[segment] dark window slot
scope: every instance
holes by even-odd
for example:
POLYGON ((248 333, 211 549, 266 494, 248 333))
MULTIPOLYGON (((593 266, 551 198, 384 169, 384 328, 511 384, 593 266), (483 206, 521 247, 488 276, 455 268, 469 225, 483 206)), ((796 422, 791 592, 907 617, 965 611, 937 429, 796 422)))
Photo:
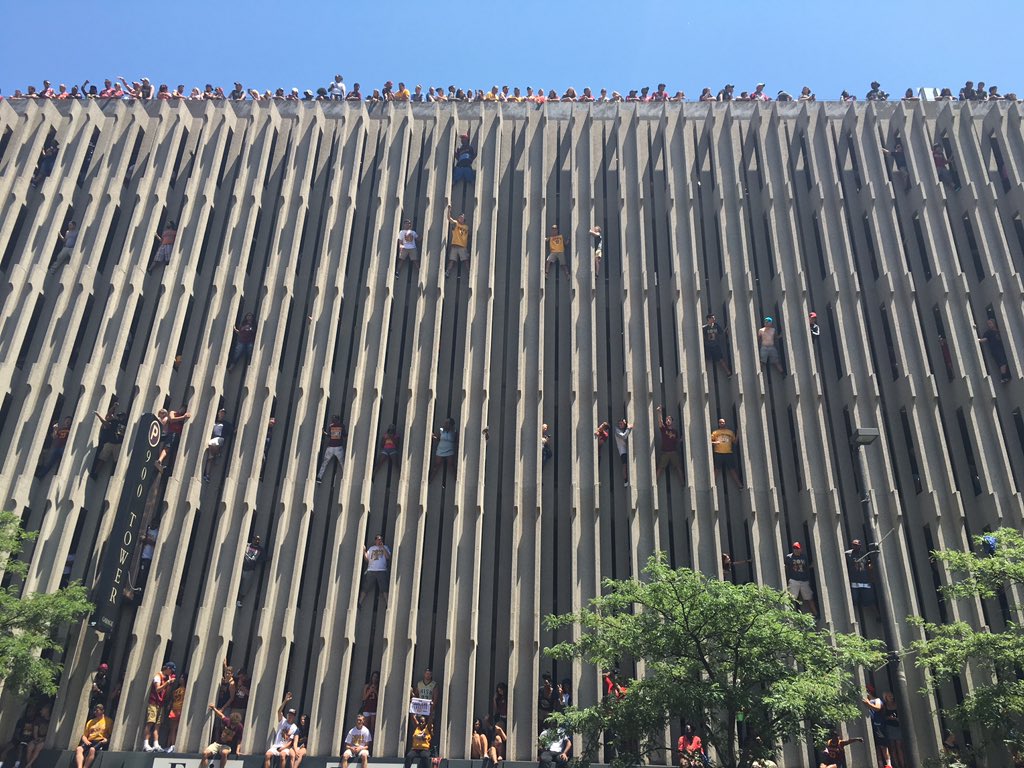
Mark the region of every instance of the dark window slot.
POLYGON ((247 276, 251 274, 252 269, 256 256, 258 242, 263 215, 263 210, 261 206, 256 213, 256 217, 251 240, 251 245, 248 256, 245 269, 247 276))
POLYGON ((207 216, 206 227, 203 234, 196 269, 197 274, 202 274, 207 256, 210 241, 214 224, 214 216, 207 216))
POLYGON ((8 148, 14 131, 9 127, 4 130, 3 135, 0 135, 0 163, 2 163, 8 148))
POLYGON ((895 349, 891 325, 889 321, 885 305, 880 305, 881 323, 885 339, 890 368, 890 373, 893 380, 896 380, 900 375, 898 358, 895 349))
MULTIPOLYGON (((284 336, 282 340, 281 349, 288 349, 288 341, 292 326, 292 313, 294 306, 293 300, 289 297, 288 306, 285 315, 288 319, 285 326, 284 332, 284 336)), ((279 356, 279 361, 278 374, 282 373, 286 361, 287 355, 283 354, 279 356)))
POLYGON ((772 249, 771 230, 768 214, 766 213, 762 215, 765 243, 765 249, 770 270, 770 275, 774 276, 777 273, 773 248, 772 249))
POLYGON ((9 240, 2 259, 0 262, 0 271, 8 271, 14 254, 19 251, 19 243, 22 229, 24 225, 26 217, 26 206, 22 205, 18 212, 9 240))
POLYGON ((821 222, 816 212, 812 216, 812 226, 819 263, 821 279, 825 280, 827 276, 828 272, 826 268, 826 264, 821 234, 821 222))
MULTIPOLYGON (((199 514, 194 518, 192 528, 189 534, 189 541, 188 546, 185 551, 185 560, 183 566, 183 573, 187 574, 191 572, 191 563, 193 554, 199 550, 196 539, 199 534, 199 525, 195 524, 195 520, 199 519, 201 515, 201 509, 199 514)), ((190 583, 188 579, 182 578, 179 584, 175 602, 176 606, 181 607, 187 583, 190 583)))
POLYGON ((958 407, 956 411, 958 424, 966 458, 968 463, 974 494, 976 497, 982 493, 982 487, 974 452, 970 439, 969 432, 962 407, 958 407))
POLYGON ((1024 222, 1022 222, 1021 216, 1017 215, 1014 219, 1014 228, 1020 250, 1021 257, 1024 258, 1024 222))
POLYGON ((955 190, 959 190, 962 185, 958 170, 959 166, 959 162, 955 160, 955 155, 952 143, 948 136, 943 135, 941 138, 941 143, 944 149, 945 155, 949 162, 947 167, 953 180, 953 185, 955 190))
POLYGON ((1000 180, 1000 183, 1004 192, 1010 192, 1012 185, 1009 176, 1008 168, 1003 157, 999 144, 996 140, 994 134, 989 137, 992 161, 994 162, 996 172, 1000 180))
MULTIPOLYGON (((188 300, 183 318, 182 327, 175 353, 176 360, 180 356, 184 356, 186 349, 186 344, 189 340, 190 335, 189 331, 193 313, 195 308, 195 296, 190 296, 188 300)), ((197 351, 202 342, 201 334, 194 334, 194 340, 197 351)), ((193 361, 199 356, 194 352, 192 356, 193 361)))
POLYGON ((135 171, 145 135, 143 131, 139 131, 137 135, 129 158, 129 162, 124 180, 125 185, 129 184, 135 171))
POLYGON ((91 313, 95 303, 95 296, 90 294, 86 299, 85 305, 81 313, 81 320, 78 331, 69 356, 69 367, 73 368, 77 366, 78 357, 80 352, 83 341, 89 328, 91 313))
POLYGON ((923 488, 918 461, 908 415, 905 408, 900 408, 900 418, 909 462, 916 494, 920 494, 923 488))
POLYGON ((44 303, 44 297, 40 294, 36 300, 28 326, 27 332, 16 360, 16 367, 20 370, 24 368, 27 360, 29 351, 32 345, 42 312, 44 303))
POLYGON ((862 220, 862 224, 865 238, 865 243, 870 259, 870 263, 873 276, 876 281, 880 274, 876 251, 869 216, 865 214, 862 220))
MULTIPOLYGON (((937 594, 943 585, 938 563, 933 558, 929 557, 929 570, 931 574, 934 588, 937 594)), ((933 552, 936 548, 930 526, 924 524, 923 531, 927 552, 933 552)), ((940 620, 942 624, 948 623, 949 619, 946 607, 946 601, 941 599, 936 601, 939 613, 940 620)))
POLYGON ((179 175, 181 163, 183 159, 187 144, 189 135, 188 130, 184 128, 173 165, 170 179, 169 188, 174 189, 179 175))
POLYGON ((915 214, 913 218, 913 226, 919 254, 924 272, 926 280, 929 280, 933 277, 931 269, 924 235, 919 216, 915 214))
POLYGON ((105 241, 100 252, 100 258, 97 267, 97 271, 102 274, 105 271, 107 262, 112 252, 118 226, 120 215, 120 207, 116 206, 113 212, 105 241))
POLYGON ((120 364, 121 371, 127 371, 127 367, 133 344, 138 328, 143 310, 143 302, 139 301, 136 305, 126 338, 125 345, 120 364))
POLYGON ((275 128, 272 138, 269 151, 267 155, 267 159, 266 170, 263 182, 263 188, 267 189, 273 170, 275 152, 278 139, 278 132, 275 128))
POLYGON ((217 175, 216 185, 219 189, 222 183, 227 166, 227 164, 233 138, 233 129, 228 128, 221 159, 217 175))
POLYGON ((955 369, 953 364, 952 353, 948 343, 940 308, 936 304, 933 308, 933 318, 937 334, 937 342, 943 361, 944 369, 948 380, 951 381, 955 378, 955 369))
POLYGON ((83 164, 76 183, 79 188, 83 187, 91 165, 94 155, 96 149, 96 145, 100 137, 100 132, 98 128, 94 128, 87 147, 83 164))
POLYGON ((840 346, 836 328, 837 324, 833 306, 830 302, 825 309, 827 328, 831 341, 832 354, 836 379, 840 380, 844 375, 841 356, 839 352, 840 346))
MULTIPOLYGON (((792 406, 788 406, 787 411, 790 437, 793 447, 803 444, 799 439, 793 412, 792 406)), ((801 473, 801 466, 799 461, 793 461, 792 464, 796 480, 797 492, 804 490, 804 485, 801 473)), ((734 416, 733 424, 737 423, 734 416)))
POLYGON ((856 189, 859 192, 863 186, 862 176, 853 140, 852 134, 847 133, 847 153, 849 165, 854 177, 856 189))
POLYGON ((967 241, 974 264, 977 278, 980 281, 984 279, 985 273, 981 256, 976 237, 969 216, 965 214, 962 220, 967 241))

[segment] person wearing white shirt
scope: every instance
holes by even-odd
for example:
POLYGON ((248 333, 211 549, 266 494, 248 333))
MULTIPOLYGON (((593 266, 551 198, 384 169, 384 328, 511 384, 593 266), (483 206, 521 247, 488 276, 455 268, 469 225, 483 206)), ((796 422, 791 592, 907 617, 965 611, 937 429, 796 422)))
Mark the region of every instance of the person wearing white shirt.
POLYGON ((369 746, 372 741, 372 735, 366 726, 364 716, 360 714, 356 719, 355 727, 349 730, 345 738, 345 748, 342 758, 342 768, 348 768, 349 759, 358 756, 364 768, 368 765, 369 746))
POLYGON ((270 768, 271 761, 276 757, 280 760, 281 768, 284 768, 289 753, 288 751, 291 746, 298 731, 298 727, 295 722, 296 716, 296 709, 287 707, 292 699, 292 694, 287 692, 284 699, 277 712, 279 720, 271 745, 265 754, 264 768, 270 768))
POLYGON ((340 74, 336 74, 333 81, 327 86, 327 91, 332 100, 345 100, 346 96, 346 87, 340 74))
POLYGON ((391 556, 391 549, 385 545, 382 534, 377 534, 373 545, 368 548, 364 547, 363 557, 366 563, 366 571, 358 602, 361 606, 367 593, 373 589, 381 594, 382 599, 386 604, 389 587, 389 580, 388 567, 391 556))

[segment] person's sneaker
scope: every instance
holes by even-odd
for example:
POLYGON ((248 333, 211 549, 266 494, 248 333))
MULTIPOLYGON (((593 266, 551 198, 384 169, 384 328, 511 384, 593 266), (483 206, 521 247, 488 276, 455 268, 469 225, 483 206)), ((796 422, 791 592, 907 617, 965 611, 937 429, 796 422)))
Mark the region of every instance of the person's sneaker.
POLYGON ((171 746, 166 748, 165 752, 170 753, 176 752, 175 751, 175 746, 173 745, 171 746))
POLYGON ((236 601, 236 607, 240 608, 244 605, 243 604, 241 600, 237 600, 239 601, 236 601))
POLYGON ((153 751, 153 747, 148 743, 150 742, 145 742, 144 744, 143 751, 148 753, 153 751))
POLYGON ((209 483, 210 481, 210 476, 206 474, 204 474, 203 477, 203 482, 205 483, 209 483))
POLYGON ((629 481, 627 480, 625 480, 623 484, 625 488, 629 486, 629 481))
POLYGON ((319 478, 319 476, 316 480, 316 484, 322 484, 322 478, 319 478))
POLYGON ((152 751, 156 751, 158 752, 163 751, 163 749, 160 745, 158 741, 154 741, 152 749, 152 751))

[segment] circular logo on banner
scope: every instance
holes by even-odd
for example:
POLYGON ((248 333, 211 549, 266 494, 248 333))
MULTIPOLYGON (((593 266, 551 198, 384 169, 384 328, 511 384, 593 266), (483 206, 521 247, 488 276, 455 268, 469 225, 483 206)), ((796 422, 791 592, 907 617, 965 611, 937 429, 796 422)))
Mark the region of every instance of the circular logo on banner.
POLYGON ((159 420, 155 420, 150 423, 148 434, 148 441, 150 446, 155 448, 159 444, 161 435, 161 426, 159 420))

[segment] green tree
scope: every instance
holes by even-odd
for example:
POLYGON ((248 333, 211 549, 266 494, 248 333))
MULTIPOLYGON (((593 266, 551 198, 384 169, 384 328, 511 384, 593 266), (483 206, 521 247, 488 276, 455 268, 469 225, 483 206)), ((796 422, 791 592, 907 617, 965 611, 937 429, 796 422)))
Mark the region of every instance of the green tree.
MULTIPOLYGON (((977 727, 983 744, 1003 743, 1014 754, 1024 754, 1024 681, 1020 678, 1024 667, 1024 631, 1017 621, 1008 621, 1002 631, 976 630, 967 623, 935 624, 916 616, 910 620, 924 630, 924 638, 911 644, 916 666, 927 669, 927 688, 933 690, 950 681, 957 680, 968 665, 972 665, 974 687, 958 705, 946 709, 945 714, 960 724, 977 727)), ((982 535, 974 538, 982 555, 959 551, 937 551, 932 553, 935 559, 947 565, 951 572, 962 578, 939 591, 948 600, 998 597, 1002 592, 1012 602, 1012 594, 1007 587, 1024 585, 1024 537, 1017 530, 1002 528, 989 535, 996 546, 993 553, 982 535)), ((1022 608, 1010 602, 1010 614, 1016 616, 1022 608)))
MULTIPOLYGON (((63 645, 55 640, 56 629, 88 614, 94 608, 87 598, 86 588, 77 583, 51 593, 23 593, 19 583, 0 589, 0 676, 4 681, 6 691, 21 695, 38 692, 53 696, 57 690, 57 679, 62 669, 60 664, 40 656, 42 652, 61 649, 63 645)), ((11 512, 0 512, 0 559, 6 571, 17 583, 27 574, 27 564, 17 558, 26 542, 36 536, 24 530, 17 515, 11 512)))
POLYGON ((579 639, 554 645, 547 653, 558 660, 577 658, 606 670, 625 657, 644 663, 644 676, 629 683, 624 697, 608 697, 593 707, 571 708, 556 718, 563 727, 584 735, 583 762, 594 761, 603 731, 615 735, 619 764, 636 765, 646 756, 664 752, 664 730, 671 721, 683 720, 696 724, 706 744, 714 746, 723 767, 742 768, 759 757, 768 757, 782 738, 802 738, 807 721, 819 724, 836 723, 861 716, 855 671, 858 666, 880 666, 885 659, 881 644, 855 635, 833 634, 815 629, 813 617, 796 611, 788 594, 768 587, 710 579, 688 569, 671 569, 661 554, 648 560, 643 580, 604 581, 604 593, 579 613, 546 618, 548 629, 579 626, 579 639), (737 735, 737 720, 744 720, 750 737, 740 745, 737 735))

